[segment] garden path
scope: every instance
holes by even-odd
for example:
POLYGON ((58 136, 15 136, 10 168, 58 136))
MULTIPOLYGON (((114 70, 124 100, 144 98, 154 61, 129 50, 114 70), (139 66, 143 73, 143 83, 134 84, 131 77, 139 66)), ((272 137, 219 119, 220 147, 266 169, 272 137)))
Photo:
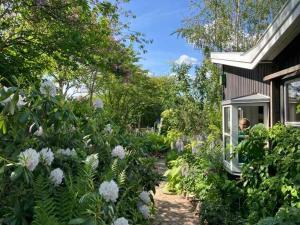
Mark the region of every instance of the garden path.
MULTIPOLYGON (((173 194, 168 194, 164 189, 165 184, 166 186, 166 181, 161 181, 159 187, 156 188, 156 193, 154 197, 155 202, 157 209, 156 217, 154 221, 153 225, 194 225, 198 224, 198 218, 193 211, 193 208, 191 204, 187 199, 182 196, 173 194)), ((166 171, 166 167, 164 159, 160 159, 156 165, 157 170, 162 174, 166 171)))

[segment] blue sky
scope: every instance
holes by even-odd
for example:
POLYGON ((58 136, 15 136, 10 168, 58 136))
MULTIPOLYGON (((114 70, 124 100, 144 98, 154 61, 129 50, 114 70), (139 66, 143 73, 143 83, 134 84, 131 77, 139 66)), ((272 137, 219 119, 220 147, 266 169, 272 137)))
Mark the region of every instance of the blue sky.
POLYGON ((144 33, 147 39, 152 39, 153 43, 146 46, 148 53, 141 55, 142 58, 140 62, 144 69, 147 69, 155 75, 164 75, 170 73, 170 67, 171 63, 180 58, 181 62, 186 60, 195 63, 196 59, 198 63, 202 61, 202 55, 200 51, 195 49, 190 45, 186 43, 186 41, 175 34, 171 35, 175 30, 181 27, 181 21, 189 15, 189 0, 131 0, 129 4, 126 4, 126 8, 132 11, 138 17, 132 20, 131 26, 131 30, 138 31, 144 33))

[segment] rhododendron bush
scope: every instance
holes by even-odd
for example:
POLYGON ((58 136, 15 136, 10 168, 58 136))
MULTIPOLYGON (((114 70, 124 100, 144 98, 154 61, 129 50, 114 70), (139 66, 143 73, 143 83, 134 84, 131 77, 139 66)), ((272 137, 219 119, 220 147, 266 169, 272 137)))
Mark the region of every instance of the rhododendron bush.
POLYGON ((67 100, 56 92, 55 87, 51 82, 47 81, 36 88, 30 87, 27 91, 16 88, 0 87, 0 183, 0 224, 41 224, 45 225, 64 224, 150 224, 150 220, 153 214, 153 200, 152 195, 159 177, 153 170, 154 160, 145 153, 142 148, 136 146, 133 140, 138 137, 131 138, 131 134, 118 132, 118 127, 103 114, 103 102, 98 99, 90 106, 87 100, 67 100))

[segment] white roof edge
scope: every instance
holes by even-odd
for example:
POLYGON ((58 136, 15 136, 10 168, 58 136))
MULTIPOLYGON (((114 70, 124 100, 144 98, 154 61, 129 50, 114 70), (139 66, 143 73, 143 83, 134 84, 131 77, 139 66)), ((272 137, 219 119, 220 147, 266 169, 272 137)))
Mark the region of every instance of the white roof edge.
POLYGON ((252 94, 245 96, 235 98, 227 100, 222 101, 222 105, 240 104, 244 104, 259 103, 268 103, 270 101, 270 97, 266 95, 258 93, 254 94, 252 94))
POLYGON ((295 21, 299 17, 300 13, 300 0, 289 0, 281 10, 272 23, 267 29, 259 40, 257 44, 247 52, 211 52, 211 59, 213 63, 214 63, 232 66, 248 69, 254 69, 257 65, 285 32, 295 21))

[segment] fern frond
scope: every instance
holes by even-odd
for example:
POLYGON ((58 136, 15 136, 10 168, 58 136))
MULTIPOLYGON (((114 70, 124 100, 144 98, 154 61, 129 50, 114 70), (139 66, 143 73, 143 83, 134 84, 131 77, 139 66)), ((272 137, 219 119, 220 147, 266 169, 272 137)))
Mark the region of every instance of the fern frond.
POLYGON ((127 178, 126 169, 122 170, 122 171, 118 176, 118 182, 119 186, 124 186, 126 182, 127 178))
POLYGON ((32 224, 35 225, 62 225, 57 221, 56 214, 56 207, 55 202, 51 193, 49 182, 49 180, 41 175, 35 179, 33 187, 34 189, 35 203, 33 220, 32 224))
POLYGON ((117 159, 115 159, 112 164, 111 168, 113 176, 116 178, 117 178, 120 172, 119 160, 117 159))

